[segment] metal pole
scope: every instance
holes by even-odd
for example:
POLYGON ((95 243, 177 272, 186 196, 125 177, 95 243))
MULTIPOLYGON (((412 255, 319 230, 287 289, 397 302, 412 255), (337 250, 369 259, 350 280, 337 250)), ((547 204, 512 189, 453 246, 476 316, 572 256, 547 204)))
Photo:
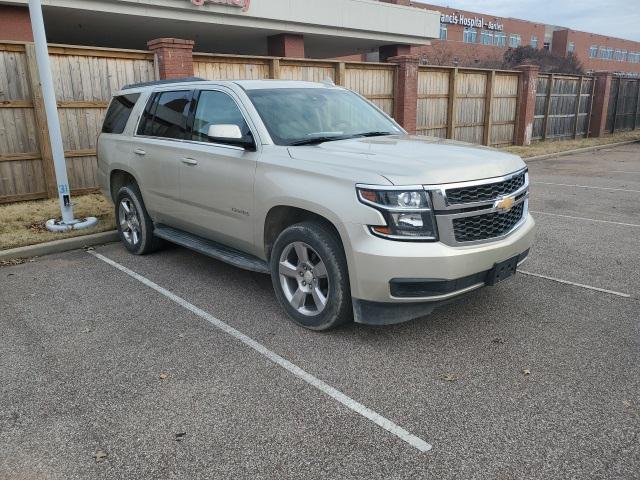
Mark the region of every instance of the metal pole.
POLYGON ((73 214, 62 139, 55 95, 50 65, 41 4, 41 0, 29 0, 29 9, 34 39, 36 56, 49 131, 49 135, 52 152, 57 183, 60 206, 63 224, 72 225, 76 222, 73 214))

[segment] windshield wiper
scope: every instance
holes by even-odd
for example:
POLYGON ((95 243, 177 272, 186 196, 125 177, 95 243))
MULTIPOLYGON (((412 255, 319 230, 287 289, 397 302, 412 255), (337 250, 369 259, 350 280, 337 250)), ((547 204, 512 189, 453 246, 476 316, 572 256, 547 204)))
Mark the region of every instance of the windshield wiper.
POLYGON ((351 138, 353 137, 350 135, 341 135, 339 136, 318 136, 306 139, 293 142, 288 145, 291 146, 295 146, 312 145, 330 141, 341 140, 351 138))
POLYGON ((379 131, 372 131, 368 132, 364 132, 352 135, 355 137, 359 136, 366 137, 383 136, 392 135, 396 135, 400 132, 379 131))

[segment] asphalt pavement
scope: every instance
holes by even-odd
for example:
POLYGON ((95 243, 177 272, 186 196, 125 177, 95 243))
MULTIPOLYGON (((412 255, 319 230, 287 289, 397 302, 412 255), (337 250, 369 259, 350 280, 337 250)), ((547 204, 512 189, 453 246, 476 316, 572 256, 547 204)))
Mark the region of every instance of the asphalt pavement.
POLYGON ((530 162, 532 197, 530 205, 539 227, 531 257, 521 268, 527 273, 491 288, 484 288, 417 321, 389 327, 350 325, 324 334, 306 331, 289 322, 276 303, 268 276, 243 271, 175 246, 145 257, 133 257, 117 243, 94 250, 123 268, 119 269, 84 250, 46 256, 21 265, 0 268, 0 479, 418 479, 639 479, 640 467, 640 143, 560 158, 530 162), (247 336, 258 345, 433 446, 425 453, 295 374, 213 322, 211 318, 247 336))

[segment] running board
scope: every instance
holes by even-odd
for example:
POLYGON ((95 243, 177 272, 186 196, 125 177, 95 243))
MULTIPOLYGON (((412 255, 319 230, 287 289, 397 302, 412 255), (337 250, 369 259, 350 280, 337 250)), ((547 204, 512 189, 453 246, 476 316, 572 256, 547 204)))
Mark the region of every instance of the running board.
POLYGON ((168 241, 198 252, 205 255, 243 269, 261 273, 269 274, 270 270, 266 262, 259 258, 196 235, 161 224, 155 224, 154 235, 168 241))

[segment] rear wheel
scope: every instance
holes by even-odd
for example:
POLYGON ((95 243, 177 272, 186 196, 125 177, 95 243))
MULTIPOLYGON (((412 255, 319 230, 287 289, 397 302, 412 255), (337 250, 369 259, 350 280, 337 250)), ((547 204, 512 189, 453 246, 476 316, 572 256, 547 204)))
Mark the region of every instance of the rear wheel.
POLYGON ((126 248, 132 253, 138 255, 142 255, 153 252, 162 246, 162 241, 153 235, 154 226, 152 221, 147 212, 137 185, 133 184, 129 184, 120 188, 116 196, 115 203, 115 211, 117 227, 121 240, 126 248))
POLYGON ((292 320, 303 327, 315 330, 329 330, 352 319, 352 308, 346 260, 341 245, 333 232, 323 225, 313 222, 306 222, 289 227, 283 231, 276 240, 271 255, 271 272, 274 289, 279 302, 292 320))

